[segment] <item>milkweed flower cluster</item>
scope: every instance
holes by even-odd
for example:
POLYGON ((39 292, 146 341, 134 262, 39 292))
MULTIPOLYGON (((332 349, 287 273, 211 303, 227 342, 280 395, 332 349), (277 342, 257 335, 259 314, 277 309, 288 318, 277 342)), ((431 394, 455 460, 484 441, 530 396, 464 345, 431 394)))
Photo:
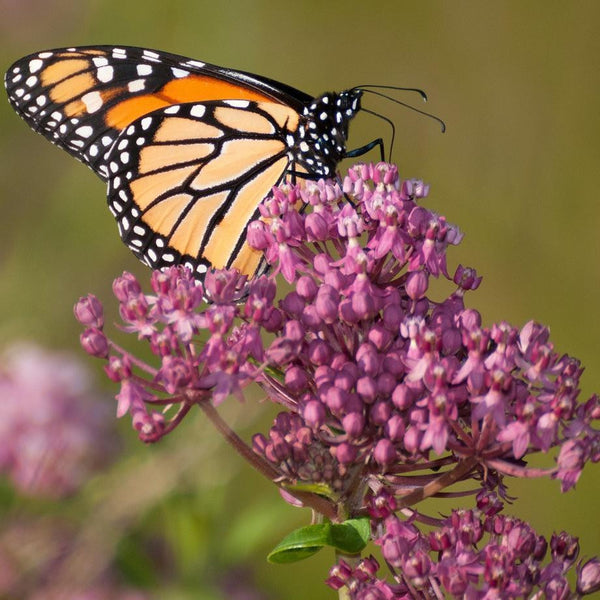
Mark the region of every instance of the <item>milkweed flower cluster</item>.
POLYGON ((112 456, 115 438, 113 420, 106 405, 92 389, 90 374, 76 358, 42 349, 32 344, 16 343, 4 349, 0 376, 0 472, 6 475, 19 492, 26 495, 60 498, 75 492, 86 480, 112 456))
MULTIPOLYGON (((118 415, 129 413, 142 441, 155 441, 172 431, 193 406, 198 405, 254 467, 278 484, 286 501, 311 507, 333 522, 366 515, 371 519, 372 539, 379 545, 394 582, 380 579, 378 562, 372 557, 353 565, 343 560, 333 568, 327 583, 357 599, 466 597, 471 598, 522 597, 539 588, 552 599, 569 588, 564 575, 578 556, 577 542, 569 538, 569 560, 553 550, 549 565, 541 565, 548 545, 525 524, 501 516, 507 476, 556 478, 564 492, 575 485, 585 463, 599 461, 600 435, 592 424, 600 415, 597 395, 578 403, 580 362, 554 350, 547 328, 532 321, 519 329, 503 321, 486 328, 478 311, 464 307, 464 295, 479 286, 481 279, 472 268, 460 266, 450 275, 445 251, 463 239, 460 230, 420 204, 430 189, 418 180, 401 180, 393 164, 353 166, 341 184, 323 181, 280 186, 260 205, 261 219, 249 225, 248 240, 272 266, 271 274, 247 282, 231 271, 210 271, 201 284, 183 269, 152 273, 152 294, 144 294, 138 281, 127 272, 113 283, 125 329, 148 343, 158 362, 150 365, 110 341, 104 332, 101 304, 91 295, 76 304, 76 315, 86 327, 81 340, 88 353, 105 359, 108 376, 119 382, 118 415), (242 399, 247 385, 258 384, 270 400, 282 408, 269 432, 255 434, 251 450, 220 420, 214 408, 230 395, 242 399), (443 520, 426 515, 415 505, 461 481, 473 482, 478 507, 443 520), (527 466, 528 455, 556 452, 556 465, 545 469, 527 466), (449 293, 438 301, 428 295, 431 277, 447 279, 449 293), (276 301, 275 275, 281 274, 292 288, 276 301), (423 523, 439 527, 430 537, 420 530, 423 523)), ((586 573, 586 590, 600 584, 598 569, 579 563, 578 574, 586 573)))

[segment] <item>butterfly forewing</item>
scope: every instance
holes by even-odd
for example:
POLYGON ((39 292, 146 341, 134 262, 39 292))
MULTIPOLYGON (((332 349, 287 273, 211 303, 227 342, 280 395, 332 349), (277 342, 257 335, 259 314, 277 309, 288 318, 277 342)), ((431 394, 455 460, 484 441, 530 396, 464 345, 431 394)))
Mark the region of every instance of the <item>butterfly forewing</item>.
POLYGON ((121 131, 138 118, 155 110, 184 102, 197 102, 205 100, 240 99, 259 101, 276 101, 270 88, 261 91, 258 87, 261 81, 246 75, 238 80, 227 80, 228 70, 175 55, 136 48, 91 47, 53 50, 28 56, 15 63, 6 74, 5 81, 10 102, 18 113, 36 130, 80 160, 92 167, 102 178, 106 178, 103 157, 121 131))

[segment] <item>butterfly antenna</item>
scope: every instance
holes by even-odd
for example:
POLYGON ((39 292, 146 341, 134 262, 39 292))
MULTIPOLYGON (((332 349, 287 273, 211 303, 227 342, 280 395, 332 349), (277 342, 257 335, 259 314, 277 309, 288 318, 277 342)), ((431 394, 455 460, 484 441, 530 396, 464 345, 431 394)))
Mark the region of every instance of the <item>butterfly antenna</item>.
POLYGON ((356 86, 352 89, 368 90, 369 89, 388 89, 398 91, 414 92, 421 96, 422 99, 426 102, 428 99, 427 95, 424 90, 417 88, 412 88, 384 85, 367 84, 365 85, 356 86))
POLYGON ((358 89, 363 91, 386 99, 434 120, 440 124, 442 133, 447 129, 444 121, 435 115, 419 109, 411 105, 371 88, 392 89, 398 91, 410 91, 418 93, 426 102, 427 96, 422 90, 415 88, 400 88, 392 86, 383 86, 367 85, 365 86, 357 86, 352 89, 358 89))
POLYGON ((361 111, 370 114, 379 118, 387 122, 390 126, 392 131, 390 144, 388 157, 388 161, 391 162, 391 158, 395 139, 396 128, 392 120, 376 112, 361 107, 361 111))

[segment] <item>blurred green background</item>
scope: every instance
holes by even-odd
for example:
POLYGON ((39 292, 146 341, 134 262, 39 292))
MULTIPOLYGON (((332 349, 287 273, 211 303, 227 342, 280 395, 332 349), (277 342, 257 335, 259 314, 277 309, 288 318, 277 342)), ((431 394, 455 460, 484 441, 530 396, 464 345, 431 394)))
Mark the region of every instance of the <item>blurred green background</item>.
MULTIPOLYGON (((431 98, 426 108, 446 120, 448 131, 443 136, 434 122, 394 105, 365 98, 365 104, 394 120, 398 133, 393 157, 405 177, 421 177, 433 186, 427 204, 464 230, 465 241, 448 255, 451 272, 459 262, 475 267, 484 278, 481 288, 466 300, 483 314, 486 325, 503 319, 519 326, 533 318, 550 326, 556 349, 577 356, 585 367, 582 398, 600 389, 600 206, 596 189, 600 162, 600 3, 528 1, 381 2, 265 1, 97 0, 75 3, 70 0, 0 0, 0 65, 4 71, 15 59, 37 50, 71 45, 122 44, 156 48, 268 76, 314 94, 369 83, 422 87, 431 98)), ((276 492, 222 448, 199 414, 165 443, 143 448, 125 423, 122 429, 126 457, 85 496, 130 507, 126 517, 111 524, 129 531, 119 542, 130 579, 155 587, 147 560, 148 538, 160 539, 173 580, 156 595, 161 598, 220 598, 204 584, 237 565, 251 565, 261 587, 277 599, 326 598, 335 596, 322 585, 331 558, 318 555, 302 564, 282 567, 265 564, 265 551, 291 527, 307 521, 309 514, 281 504, 276 492)), ((110 283, 122 270, 145 272, 120 241, 105 202, 103 185, 90 170, 34 135, 3 100, 0 104, 0 237, 0 339, 3 345, 15 339, 34 339, 48 346, 78 351, 79 330, 72 317, 72 303, 79 296, 91 291, 110 303, 110 283)), ((600 553, 600 527, 597 513, 600 473, 592 467, 584 472, 575 491, 561 496, 557 482, 518 481, 508 490, 519 498, 510 511, 529 520, 544 535, 564 529, 580 537, 584 554, 600 553)), ((227 411, 247 434, 273 418, 269 407, 234 406, 227 411)), ((351 126, 351 147, 389 133, 383 122, 361 114, 351 126)), ((89 361, 101 381, 100 365, 89 361)))

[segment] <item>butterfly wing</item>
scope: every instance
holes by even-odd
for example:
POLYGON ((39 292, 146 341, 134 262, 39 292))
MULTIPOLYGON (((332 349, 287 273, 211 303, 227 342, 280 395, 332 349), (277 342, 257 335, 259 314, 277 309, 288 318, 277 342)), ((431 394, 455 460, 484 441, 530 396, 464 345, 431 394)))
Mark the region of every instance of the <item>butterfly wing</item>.
POLYGON ((269 79, 178 56, 139 48, 98 46, 54 50, 34 54, 17 61, 6 74, 5 82, 11 104, 32 128, 92 168, 109 186, 109 205, 118 222, 121 236, 140 259, 155 268, 176 264, 188 264, 200 274, 209 266, 234 267, 250 277, 261 271, 261 255, 249 248, 245 241, 247 224, 256 217, 258 204, 284 176, 292 162, 294 171, 312 178, 330 176, 344 156, 348 122, 359 108, 360 89, 313 98, 299 91, 269 79))
POLYGON ((232 267, 251 277, 261 271, 263 254, 250 248, 244 239, 248 222, 258 217, 257 205, 284 176, 290 163, 286 137, 294 131, 299 117, 294 109, 276 103, 233 100, 175 105, 155 111, 136 120, 118 137, 107 157, 109 206, 117 220, 122 239, 141 260, 155 269, 176 264, 186 264, 199 274, 204 273, 209 265, 219 268, 232 267))
POLYGON ((310 98, 298 90, 252 74, 219 67, 180 56, 145 49, 126 47, 96 46, 53 50, 30 55, 16 62, 6 73, 5 82, 10 102, 19 115, 34 129, 90 167, 103 179, 107 179, 105 155, 119 135, 129 124, 152 111, 177 104, 228 99, 278 103, 294 108, 298 113, 310 98))

